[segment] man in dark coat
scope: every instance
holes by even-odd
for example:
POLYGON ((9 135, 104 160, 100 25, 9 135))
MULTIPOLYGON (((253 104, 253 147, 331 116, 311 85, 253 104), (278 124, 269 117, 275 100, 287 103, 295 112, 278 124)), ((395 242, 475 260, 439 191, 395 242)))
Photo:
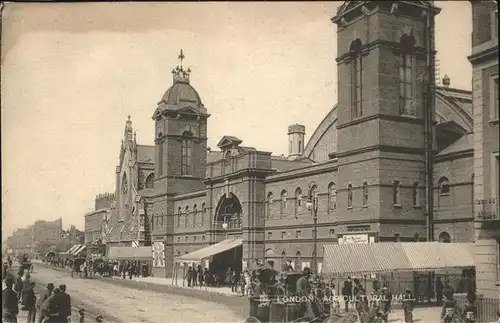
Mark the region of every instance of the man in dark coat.
POLYGON ((46 311, 42 310, 42 304, 51 296, 52 296, 54 289, 54 285, 53 283, 49 283, 46 290, 40 297, 37 303, 37 306, 39 314, 39 318, 38 322, 41 323, 42 323, 43 318, 49 314, 46 311))
POLYGON ((436 301, 437 305, 441 305, 443 300, 443 290, 444 286, 441 280, 441 277, 438 276, 436 279, 435 284, 436 297, 436 301))
POLYGON ((22 304, 23 304, 22 310, 28 312, 28 317, 27 322, 30 323, 35 323, 36 317, 36 297, 34 289, 35 285, 35 283, 34 282, 30 282, 28 286, 26 286, 23 290, 23 300, 22 304))
POLYGON ((66 284, 65 286, 64 284, 59 286, 59 288, 61 292, 57 297, 58 301, 58 313, 61 320, 60 322, 68 322, 68 317, 72 316, 71 315, 71 299, 70 295, 66 293, 66 284))
POLYGON ((11 278, 7 278, 5 282, 6 288, 2 292, 2 322, 11 323, 17 323, 17 317, 19 310, 18 306, 17 293, 13 290, 14 280, 11 278))

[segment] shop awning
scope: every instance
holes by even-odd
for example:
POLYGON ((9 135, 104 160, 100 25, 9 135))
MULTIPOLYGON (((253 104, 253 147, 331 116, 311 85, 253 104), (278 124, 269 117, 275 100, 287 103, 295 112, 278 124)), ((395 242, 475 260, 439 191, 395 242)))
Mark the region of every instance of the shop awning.
POLYGON ((76 245, 76 247, 71 249, 70 254, 73 256, 78 256, 84 249, 85 251, 86 245, 76 245))
POLYGON ((106 258, 113 260, 152 260, 153 256, 151 247, 124 247, 110 246, 106 258))
POLYGON ((73 251, 77 249, 80 245, 78 244, 74 245, 67 251, 67 253, 72 254, 73 251))
POLYGON ((324 251, 322 272, 327 273, 352 275, 357 274, 379 273, 397 270, 403 270, 409 267, 408 259, 400 245, 395 243, 370 243, 366 244, 350 244, 324 245, 324 251))
POLYGON ((322 271, 329 274, 342 275, 369 274, 396 271, 431 271, 456 268, 466 268, 475 266, 472 250, 473 244, 465 243, 414 242, 416 243, 384 243, 350 244, 328 245, 324 246, 323 266, 322 271))
POLYGON ((430 271, 444 269, 459 268, 474 267, 475 265, 472 248, 474 244, 470 243, 446 243, 432 242, 430 243, 403 243, 401 244, 409 260, 411 270, 418 271, 430 271))
POLYGON ((241 238, 230 238, 232 239, 227 239, 215 244, 209 246, 181 256, 174 261, 178 262, 198 262, 202 260, 223 252, 234 248, 242 245, 243 241, 241 238))

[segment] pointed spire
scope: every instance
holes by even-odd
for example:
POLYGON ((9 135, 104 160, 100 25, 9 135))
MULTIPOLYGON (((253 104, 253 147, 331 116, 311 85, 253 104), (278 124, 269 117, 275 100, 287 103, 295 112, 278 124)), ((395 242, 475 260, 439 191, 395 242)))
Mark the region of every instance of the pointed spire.
POLYGON ((182 69, 182 62, 185 58, 185 54, 184 56, 183 51, 184 50, 180 49, 180 53, 178 57, 179 61, 180 59, 180 65, 182 69))

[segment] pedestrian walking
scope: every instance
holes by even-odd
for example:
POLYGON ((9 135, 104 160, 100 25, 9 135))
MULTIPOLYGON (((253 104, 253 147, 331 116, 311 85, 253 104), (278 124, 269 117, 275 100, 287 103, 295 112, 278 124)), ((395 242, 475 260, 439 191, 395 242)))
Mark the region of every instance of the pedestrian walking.
POLYGON ((42 308, 42 304, 51 296, 52 296, 54 289, 54 285, 53 283, 49 283, 45 292, 43 293, 42 294, 38 300, 37 305, 39 316, 38 323, 42 323, 43 318, 49 314, 47 313, 42 308))
POLYGON ((20 274, 16 280, 15 282, 14 289, 17 294, 17 301, 20 302, 21 300, 24 283, 22 274, 20 274))
POLYGON ((188 269, 187 274, 186 272, 185 280, 187 280, 188 286, 189 287, 191 287, 192 282, 193 270, 191 266, 189 266, 188 269))
POLYGON ((436 302, 438 306, 442 305, 443 297, 443 290, 444 286, 442 282, 441 277, 438 276, 436 279, 435 284, 436 298, 436 302))
POLYGON ((16 292, 13 289, 14 279, 8 277, 5 281, 6 288, 2 292, 2 322, 9 323, 17 323, 17 318, 19 310, 18 307, 18 301, 16 292))
POLYGON ((36 304, 37 304, 36 300, 36 296, 34 291, 35 283, 31 281, 27 287, 23 289, 23 298, 22 305, 23 303, 22 309, 23 311, 27 311, 27 322, 30 323, 35 323, 36 319, 36 310, 37 312, 36 304))

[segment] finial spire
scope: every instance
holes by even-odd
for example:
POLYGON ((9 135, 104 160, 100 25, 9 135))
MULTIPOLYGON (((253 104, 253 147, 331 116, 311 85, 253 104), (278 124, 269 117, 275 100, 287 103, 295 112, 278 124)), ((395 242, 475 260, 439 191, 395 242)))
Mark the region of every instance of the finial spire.
POLYGON ((127 118, 128 118, 128 122, 129 121, 131 120, 131 116, 129 114, 127 118))
POLYGON ((180 61, 180 66, 175 67, 172 71, 173 79, 174 77, 174 82, 178 82, 189 83, 189 76, 191 72, 191 70, 189 67, 186 71, 183 67, 183 61, 185 58, 184 52, 181 48, 179 53, 178 58, 180 61))
POLYGON ((185 55, 183 53, 183 49, 180 49, 180 53, 178 57, 178 58, 180 61, 180 65, 182 68, 182 63, 185 58, 185 55))

